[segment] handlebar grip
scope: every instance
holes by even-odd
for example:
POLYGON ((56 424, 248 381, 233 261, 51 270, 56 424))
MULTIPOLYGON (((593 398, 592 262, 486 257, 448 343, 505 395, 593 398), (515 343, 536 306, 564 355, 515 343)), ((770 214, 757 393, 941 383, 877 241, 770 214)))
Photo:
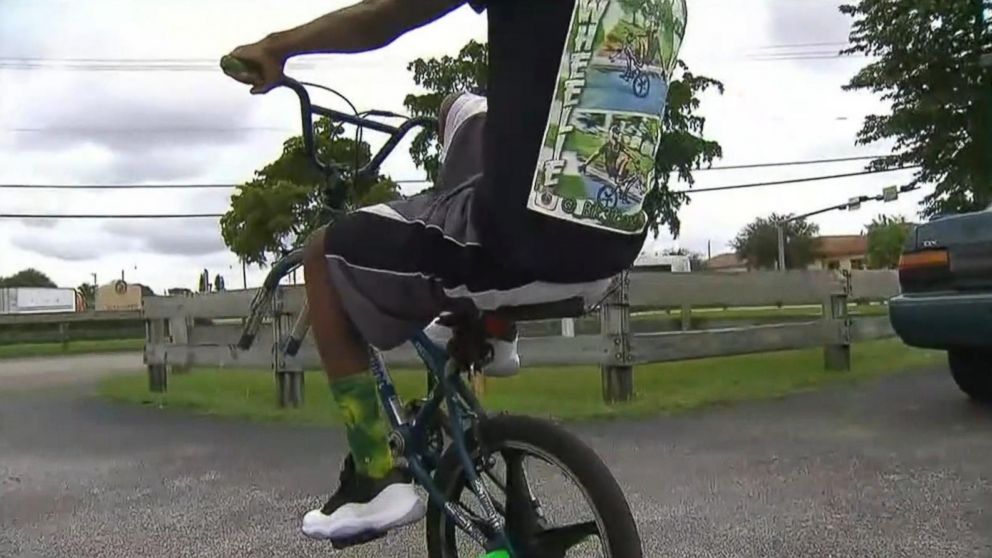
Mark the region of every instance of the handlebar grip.
POLYGON ((248 60, 240 59, 230 55, 224 55, 220 61, 220 66, 223 72, 230 77, 236 80, 250 85, 254 82, 262 79, 262 70, 258 65, 248 60))

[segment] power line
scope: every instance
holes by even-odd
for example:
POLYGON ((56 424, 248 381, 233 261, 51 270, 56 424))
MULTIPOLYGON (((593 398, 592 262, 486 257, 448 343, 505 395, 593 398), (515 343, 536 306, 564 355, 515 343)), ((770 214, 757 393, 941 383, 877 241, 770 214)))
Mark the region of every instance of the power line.
POLYGON ((885 155, 877 155, 873 156, 860 156, 836 158, 832 158, 792 161, 747 164, 720 166, 697 169, 695 172, 709 171, 746 169, 779 167, 792 166, 800 166, 844 162, 874 160, 886 157, 885 155))
POLYGON ((99 214, 0 214, 0 219, 71 219, 139 219, 143 220, 160 219, 185 219, 218 218, 223 217, 224 214, 203 214, 141 214, 121 215, 99 214))
MULTIPOLYGON (((73 189, 82 190, 93 189, 97 190, 160 189, 231 189, 243 185, 242 183, 190 184, 146 184, 142 185, 128 184, 113 185, 109 184, 26 184, 0 183, 0 189, 73 189)), ((697 169, 693 172, 751 169, 827 164, 858 161, 875 160, 886 157, 885 155, 875 155, 871 156, 861 156, 761 163, 719 166, 697 169)), ((392 181, 398 184, 424 184, 432 182, 427 179, 401 179, 392 181)))
MULTIPOLYGON (((224 214, 145 214, 123 215, 75 214, 0 214, 0 219, 186 219, 209 218, 220 218, 224 214)), ((777 181, 762 182, 678 191, 674 193, 690 194, 771 186, 803 183, 885 173, 917 168, 917 165, 889 169, 810 177, 777 181)))
POLYGON ((784 180, 722 186, 677 191, 676 193, 692 194, 753 188, 778 185, 794 184, 837 179, 860 176, 893 172, 910 169, 919 168, 919 165, 912 165, 897 168, 830 175, 818 176, 784 180))
MULTIPOLYGON (((0 184, 0 189, 41 189, 60 190, 64 189, 71 190, 125 190, 188 189, 232 189, 244 185, 243 182, 238 184, 123 184, 119 185, 101 184, 80 184, 76 185, 66 184, 0 184)), ((431 181, 423 179, 408 179, 393 181, 398 184, 415 183, 427 183, 431 181)))

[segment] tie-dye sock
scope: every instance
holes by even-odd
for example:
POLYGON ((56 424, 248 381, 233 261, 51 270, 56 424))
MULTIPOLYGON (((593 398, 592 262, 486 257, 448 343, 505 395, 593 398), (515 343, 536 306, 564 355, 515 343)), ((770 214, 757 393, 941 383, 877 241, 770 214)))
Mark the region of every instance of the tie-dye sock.
POLYGON ((339 407, 346 428, 348 440, 357 473, 377 479, 385 478, 395 466, 388 443, 389 428, 381 411, 373 378, 367 374, 358 374, 331 381, 331 391, 339 407))

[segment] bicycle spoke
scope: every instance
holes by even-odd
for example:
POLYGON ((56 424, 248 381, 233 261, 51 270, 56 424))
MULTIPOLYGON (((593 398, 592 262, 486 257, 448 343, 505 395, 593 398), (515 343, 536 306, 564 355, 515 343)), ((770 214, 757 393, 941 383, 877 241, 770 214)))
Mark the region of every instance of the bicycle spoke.
POLYGON ((594 521, 587 522, 549 529, 537 533, 534 537, 534 547, 538 549, 542 558, 564 558, 569 550, 592 536, 599 536, 598 527, 594 521))

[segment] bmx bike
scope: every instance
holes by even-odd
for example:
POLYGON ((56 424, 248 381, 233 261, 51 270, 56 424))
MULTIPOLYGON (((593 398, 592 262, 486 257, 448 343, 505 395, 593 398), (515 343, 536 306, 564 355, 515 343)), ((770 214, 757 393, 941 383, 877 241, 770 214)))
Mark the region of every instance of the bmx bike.
POLYGON ((616 178, 612 184, 608 183, 602 185, 597 193, 597 202, 601 205, 607 208, 615 208, 622 202, 626 204, 634 201, 632 191, 641 189, 640 180, 636 175, 630 174, 630 175, 616 178))
MULTIPOLYGON (((403 405, 379 350, 368 346, 369 360, 381 403, 391 427, 389 442, 392 453, 429 497, 426 538, 430 558, 476 558, 481 551, 494 558, 560 558, 586 556, 617 558, 642 558, 641 543, 629 505, 613 475, 593 450, 566 430, 547 420, 487 412, 465 379, 472 379, 492 358, 491 340, 512 322, 581 316, 589 310, 581 297, 536 305, 444 314, 441 322, 453 329, 453 336, 446 349, 437 348, 422 331, 410 340, 427 369, 427 396, 403 405), (563 505, 559 498, 541 499, 535 489, 535 468, 554 470, 577 487, 576 493, 591 507, 591 517, 580 517, 574 505, 563 505), (556 522, 552 512, 563 511, 564 520, 556 522)), ((304 146, 311 161, 326 174, 328 185, 340 180, 346 168, 321 160, 314 143, 314 115, 387 134, 389 138, 366 166, 350 172, 352 178, 373 174, 408 132, 417 127, 437 125, 431 118, 404 118, 398 127, 373 118, 399 118, 386 110, 347 114, 312 104, 305 84, 287 77, 279 84, 297 94, 301 106, 304 146)), ((249 350, 284 277, 303 263, 302 250, 294 250, 275 262, 251 304, 237 349, 249 350)), ((289 336, 274 347, 285 357, 295 357, 309 329, 309 308, 305 303, 289 336)), ((246 63, 226 56, 221 65, 231 76, 252 70, 246 63)), ((343 544, 359 544, 385 535, 380 534, 343 544)))
POLYGON ((630 48, 621 48, 611 57, 611 61, 615 62, 620 58, 625 58, 628 65, 628 69, 621 74, 621 79, 630 84, 634 95, 639 98, 645 98, 649 95, 651 88, 651 83, 650 76, 643 69, 643 62, 634 53, 630 48))

